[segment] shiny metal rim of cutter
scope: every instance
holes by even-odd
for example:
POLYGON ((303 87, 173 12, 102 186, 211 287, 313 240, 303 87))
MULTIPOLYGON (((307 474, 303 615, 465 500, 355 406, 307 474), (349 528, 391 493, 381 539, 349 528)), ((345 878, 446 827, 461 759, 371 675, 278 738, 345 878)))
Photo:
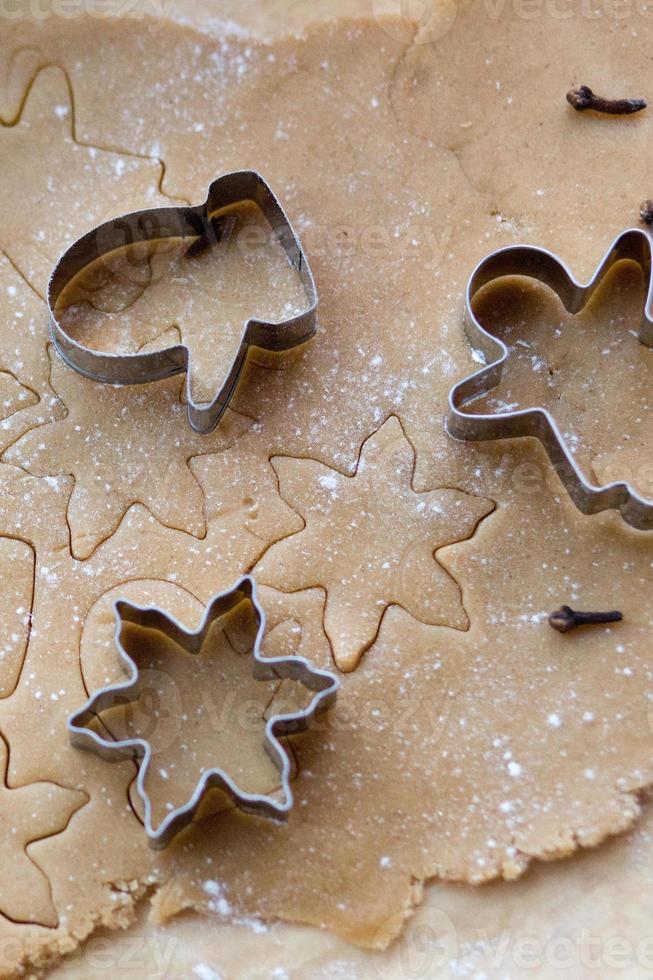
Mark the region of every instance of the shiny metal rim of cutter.
POLYGON ((266 621, 265 612, 258 598, 256 582, 247 574, 227 590, 213 596, 207 604, 199 627, 190 632, 175 618, 156 606, 143 607, 118 599, 113 604, 116 619, 115 642, 120 657, 129 674, 128 679, 99 689, 68 719, 67 726, 73 746, 93 751, 107 761, 119 761, 125 758, 140 760, 136 785, 145 809, 145 827, 150 847, 161 850, 192 821, 206 793, 215 786, 225 791, 238 807, 245 812, 285 821, 294 803, 290 780, 294 774, 293 761, 277 737, 306 730, 314 718, 327 710, 336 700, 340 682, 335 674, 315 667, 304 657, 263 657, 261 650, 266 621), (212 624, 247 599, 251 601, 258 626, 253 648, 253 677, 261 680, 290 679, 298 681, 316 693, 307 707, 299 711, 270 717, 265 724, 265 746, 280 772, 282 800, 269 795, 242 792, 225 771, 217 767, 206 771, 200 778, 190 799, 185 804, 169 812, 156 829, 152 825, 152 804, 145 787, 145 779, 152 755, 151 743, 141 738, 115 740, 106 738, 86 726, 103 710, 139 698, 140 671, 123 646, 121 640, 121 624, 127 622, 161 632, 191 654, 198 654, 212 624))
POLYGON ((148 209, 129 213, 110 220, 88 232, 66 250, 55 265, 48 284, 47 297, 52 341, 57 352, 70 367, 94 381, 116 385, 130 385, 157 381, 188 370, 189 350, 183 343, 147 353, 117 354, 95 351, 77 342, 64 330, 57 317, 56 303, 66 285, 87 266, 99 258, 128 244, 165 238, 188 237, 197 238, 203 231, 210 231, 210 215, 223 207, 251 200, 259 206, 300 277, 307 296, 307 309, 284 321, 273 323, 251 318, 244 325, 240 346, 230 371, 217 395, 210 403, 196 403, 192 400, 188 374, 186 384, 188 420, 193 429, 201 433, 211 432, 217 425, 234 392, 250 346, 277 352, 286 351, 307 342, 316 332, 317 291, 312 273, 301 244, 278 200, 263 177, 255 171, 245 170, 222 175, 210 184, 205 202, 201 205, 148 209))
POLYGON ((455 385, 450 392, 446 429, 455 438, 463 440, 487 440, 531 436, 541 441, 576 507, 585 514, 594 514, 607 509, 617 509, 626 523, 639 530, 653 530, 653 501, 641 497, 628 482, 621 481, 597 486, 588 481, 578 466, 570 449, 553 416, 543 407, 493 414, 469 414, 463 411, 464 406, 498 386, 509 351, 502 341, 484 329, 474 313, 473 302, 479 290, 492 281, 507 276, 523 276, 541 281, 554 290, 569 313, 577 313, 585 307, 609 269, 618 262, 628 259, 640 264, 649 285, 638 337, 643 345, 653 349, 653 313, 652 242, 648 232, 634 227, 621 233, 612 243, 589 282, 579 282, 559 257, 550 251, 534 246, 510 246, 492 252, 479 263, 469 278, 466 294, 465 331, 471 348, 480 350, 486 362, 485 366, 455 385))

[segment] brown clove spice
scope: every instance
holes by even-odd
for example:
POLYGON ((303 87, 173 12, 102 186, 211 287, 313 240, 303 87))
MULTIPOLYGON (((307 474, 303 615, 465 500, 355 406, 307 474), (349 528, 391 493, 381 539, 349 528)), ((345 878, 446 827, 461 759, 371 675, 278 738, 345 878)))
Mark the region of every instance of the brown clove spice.
POLYGON ((550 614, 548 620, 550 625, 559 632, 563 633, 580 626, 617 622, 623 620, 623 614, 617 610, 602 612, 586 612, 576 611, 567 605, 564 605, 550 614))
POLYGON ((567 101, 576 111, 584 111, 590 109, 600 113, 615 115, 620 115, 636 113, 646 108, 647 102, 643 99, 607 99, 597 95, 587 85, 582 85, 578 88, 569 90, 566 96, 567 101))

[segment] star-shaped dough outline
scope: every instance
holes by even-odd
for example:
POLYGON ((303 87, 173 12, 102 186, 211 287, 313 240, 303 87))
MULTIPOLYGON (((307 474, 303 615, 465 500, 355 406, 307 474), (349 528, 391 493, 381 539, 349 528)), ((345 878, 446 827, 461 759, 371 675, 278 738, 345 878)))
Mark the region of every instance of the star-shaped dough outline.
POLYGON ((585 307, 609 271, 618 261, 629 260, 636 262, 643 270, 648 286, 638 338, 643 345, 653 349, 653 244, 650 234, 643 229, 631 228, 616 236, 588 283, 581 283, 559 257, 549 250, 529 245, 510 246, 494 251, 482 259, 469 278, 466 293, 465 331, 471 347, 479 352, 485 362, 483 367, 454 385, 450 391, 447 430, 454 438, 466 440, 488 440, 529 436, 540 440, 577 508, 586 514, 594 514, 607 509, 617 509, 626 523, 640 530, 653 530, 653 500, 642 498, 627 480, 597 486, 590 482, 578 465, 568 443, 550 412, 541 406, 494 414, 471 414, 464 411, 464 405, 498 387, 509 352, 503 341, 484 328, 474 312, 474 299, 479 290, 495 280, 509 276, 524 276, 541 281, 554 290, 569 313, 576 314, 585 307))
POLYGON ((119 761, 125 757, 140 760, 136 784, 137 791, 144 805, 144 823, 150 846, 154 849, 162 849, 193 820, 206 792, 213 787, 219 787, 244 811, 280 820, 286 819, 294 801, 290 781, 294 774, 293 762, 278 737, 308 729, 314 717, 326 711, 335 701, 341 683, 335 674, 315 667, 311 662, 300 656, 266 657, 260 652, 266 624, 265 612, 258 598, 256 584, 251 575, 245 575, 230 588, 213 596, 207 603, 201 622, 196 630, 188 630, 177 619, 156 606, 143 607, 118 598, 113 605, 116 620, 115 645, 129 675, 127 680, 98 689, 68 720, 67 725, 73 746, 92 750, 108 761, 119 761), (135 701, 139 694, 139 668, 126 651, 121 641, 122 623, 131 623, 161 632, 190 654, 199 654, 212 623, 234 609, 245 599, 251 602, 257 626, 253 649, 253 676, 259 680, 288 679, 298 681, 315 693, 307 706, 299 711, 270 715, 265 724, 265 746, 279 770, 281 779, 281 799, 268 795, 243 792, 225 771, 216 767, 203 772, 189 801, 168 813, 156 828, 152 823, 152 803, 144 785, 153 752, 150 743, 142 738, 109 740, 87 726, 101 711, 128 700, 135 701))
POLYGON ((437 551, 472 537, 481 522, 495 509, 495 502, 446 485, 418 491, 414 488, 415 452, 398 417, 392 415, 362 443, 354 473, 346 474, 310 457, 277 456, 270 460, 279 480, 279 494, 302 518, 304 527, 272 543, 253 569, 260 582, 288 593, 317 586, 325 591, 324 627, 337 667, 345 672, 354 671, 376 637, 389 607, 399 605, 421 622, 465 630, 470 628, 460 585, 437 558, 437 551))
POLYGON ((189 423, 197 432, 208 433, 216 427, 236 388, 250 346, 276 352, 285 351, 307 342, 316 332, 317 291, 312 273, 300 241, 274 193, 261 175, 252 169, 223 174, 209 185, 206 199, 201 205, 146 209, 114 218, 91 230, 67 249, 59 259, 49 280, 47 296, 51 333, 55 348, 66 363, 83 375, 99 382, 118 385, 154 382, 178 373, 186 372, 186 398, 189 423), (99 257, 133 242, 181 237, 205 238, 210 244, 216 236, 210 217, 220 208, 251 200, 260 208, 301 279, 306 292, 307 306, 302 312, 276 323, 250 318, 244 323, 238 351, 218 391, 209 403, 197 403, 192 399, 189 368, 191 352, 186 344, 180 343, 153 351, 122 354, 95 351, 74 340, 65 330, 57 316, 57 300, 71 279, 99 257))
POLYGON ((65 787, 53 782, 41 780, 11 787, 6 779, 9 768, 10 746, 4 735, 0 733, 0 798, 5 819, 16 822, 12 833, 3 832, 3 864, 4 880, 9 886, 18 879, 22 886, 10 902, 4 894, 0 894, 0 912, 15 922, 32 922, 51 928, 58 924, 58 916, 54 904, 51 882, 44 870, 28 851, 29 846, 67 831, 73 816, 90 800, 84 790, 65 787), (6 853, 5 844, 11 840, 16 847, 12 856, 6 853))

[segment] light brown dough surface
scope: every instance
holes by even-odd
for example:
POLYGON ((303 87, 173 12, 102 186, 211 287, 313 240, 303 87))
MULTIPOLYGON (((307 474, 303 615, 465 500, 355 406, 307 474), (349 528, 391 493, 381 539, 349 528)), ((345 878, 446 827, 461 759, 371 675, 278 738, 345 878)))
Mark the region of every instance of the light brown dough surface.
POLYGON ((182 381, 175 377, 151 386, 132 388, 98 385, 73 373, 49 346, 52 386, 67 409, 67 416, 58 423, 32 429, 6 452, 5 459, 41 476, 55 478, 69 473, 75 477, 75 488, 67 505, 73 555, 82 558, 88 557, 100 541, 112 534, 129 505, 140 500, 162 522, 199 536, 206 532, 203 494, 188 465, 189 457, 205 452, 210 441, 215 449, 225 448, 250 427, 252 420, 228 410, 223 424, 207 438, 189 433, 185 406, 181 402, 182 381))
MULTIPOLYGON (((129 922, 135 900, 149 888, 157 921, 191 908, 229 919, 282 920, 327 928, 361 947, 383 947, 399 934, 429 878, 475 882, 519 876, 533 859, 559 858, 632 826, 653 776, 650 723, 652 536, 631 531, 614 513, 586 519, 573 507, 540 448, 529 441, 487 445, 455 444, 442 428, 449 387, 476 366, 462 334, 462 292, 473 262, 497 245, 526 240, 558 250, 579 277, 589 277, 611 237, 634 220, 640 199, 650 195, 650 114, 623 120, 580 116, 565 106, 564 93, 575 80, 615 94, 644 94, 651 30, 646 21, 522 18, 507 7, 494 18, 481 3, 460 8, 447 33, 409 35, 381 20, 345 21, 268 44, 207 36, 179 26, 53 19, 43 27, 14 24, 0 37, 3 119, 16 123, 0 131, 0 151, 14 177, 43 190, 56 172, 46 217, 0 196, 5 221, 0 246, 41 295, 47 263, 76 235, 107 215, 162 202, 162 194, 198 202, 218 173, 247 166, 263 170, 302 237, 320 290, 320 333, 283 371, 251 361, 228 416, 210 438, 197 437, 187 426, 178 378, 141 389, 101 389, 47 356, 45 330, 36 344, 45 373, 32 388, 44 401, 48 382, 63 407, 58 416, 16 432, 0 466, 0 538, 17 538, 36 553, 32 630, 17 686, 0 703, 0 730, 9 745, 8 785, 55 784, 86 799, 64 831, 29 847, 49 883, 57 924, 33 914, 27 925, 0 918, 3 971, 70 949, 96 927, 129 922), (327 724, 291 740, 298 767, 295 809, 283 827, 221 808, 192 830, 181 846, 152 855, 134 809, 132 763, 110 764, 69 747, 64 720, 116 667, 106 623, 107 597, 118 591, 165 596, 165 607, 195 624, 208 597, 250 569, 265 582, 269 648, 296 651, 321 666, 346 668, 338 703, 327 724), (624 610, 620 625, 560 637, 545 620, 559 603, 624 610), (384 561, 397 566, 402 595, 388 585, 384 561), (55 109, 74 99, 74 120, 55 109), (70 81, 66 103, 51 86, 70 81), (79 143, 98 148, 92 167, 79 143), (438 502, 433 514, 416 509, 422 501, 438 502), (47 135, 48 155, 35 147, 47 135)), ((645 404, 646 382, 625 386, 632 354, 644 379, 651 359, 626 339, 639 320, 640 283, 615 280, 570 330, 588 337, 621 330, 619 375, 594 371, 591 393, 570 381, 558 400, 594 454, 624 452, 618 464, 636 468, 648 459, 648 445, 631 426, 645 404), (619 388, 622 405, 604 433, 604 402, 619 388)), ((556 301, 532 289, 518 307, 525 329, 544 342, 556 301)), ((506 380, 522 398, 535 395, 538 371, 506 380)), ((511 300, 504 287, 490 313, 500 321, 511 300)), ((577 372, 595 353, 585 346, 577 372)), ((4 360, 0 368, 26 383, 4 360)))
POLYGON ((2 421, 0 425, 0 447, 5 448, 32 427, 63 416, 63 409, 49 383, 50 366, 45 345, 47 337, 47 319, 43 314, 43 304, 6 255, 0 253, 0 340, 2 347, 2 370, 0 374, 0 383, 2 395, 2 421))
POLYGON ((215 913, 207 930, 207 917, 191 913, 160 926, 148 921, 142 910, 135 925, 126 934, 101 930, 51 975, 57 980, 102 980, 112 963, 122 980, 141 980, 144 974, 160 980, 172 976, 193 978, 212 972, 229 980, 264 980, 285 973, 295 980, 332 980, 343 976, 350 980, 396 980, 412 973, 433 980, 482 975, 494 980, 526 976, 544 980, 577 980, 579 975, 599 975, 607 978, 646 977, 653 964, 648 900, 651 887, 651 808, 633 830, 593 850, 581 852, 571 861, 540 864, 516 882, 496 882, 479 889, 447 883, 430 884, 423 902, 405 925, 400 939, 385 951, 358 950, 329 932, 279 923, 265 924, 258 920, 225 922, 215 913))
POLYGON ((0 248, 6 250, 17 267, 39 291, 43 291, 51 268, 59 253, 91 226, 113 215, 122 207, 122 212, 169 203, 157 190, 163 171, 158 162, 119 153, 99 145, 84 145, 75 131, 73 95, 66 74, 56 65, 45 66, 29 80, 29 88, 14 124, 4 128, 2 156, 3 177, 0 187, 3 226, 0 232, 0 248), (104 189, 98 196, 97 178, 102 173, 104 189), (119 182, 122 188, 119 196, 115 192, 119 182))
POLYGON ((392 417, 363 444, 354 476, 348 477, 316 461, 274 456, 271 462, 279 480, 280 493, 306 521, 305 529, 276 543, 257 566, 259 580, 293 592, 320 583, 327 591, 324 626, 332 647, 335 663, 342 670, 353 670, 375 638, 388 605, 400 605, 421 621, 433 625, 448 625, 464 630, 470 625, 462 604, 460 587, 434 558, 434 550, 472 535, 480 521, 493 509, 493 503, 450 488, 417 493, 412 488, 415 455, 396 417, 392 417))

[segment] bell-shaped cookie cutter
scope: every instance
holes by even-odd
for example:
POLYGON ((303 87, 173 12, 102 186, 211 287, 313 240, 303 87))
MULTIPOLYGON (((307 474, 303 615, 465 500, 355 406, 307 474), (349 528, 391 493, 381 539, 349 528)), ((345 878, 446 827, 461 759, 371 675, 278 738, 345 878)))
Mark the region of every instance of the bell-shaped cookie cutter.
POLYGON ((156 351, 120 354, 97 351, 80 344, 65 331, 58 318, 57 302, 68 283, 85 268, 100 257, 137 242, 211 234, 211 215, 223 207, 251 200, 260 208, 299 276, 307 296, 307 309, 283 321, 274 323, 252 318, 245 322, 238 351, 227 377, 213 400, 208 403, 196 403, 192 400, 188 373, 186 385, 188 419, 194 430, 206 434, 216 427, 234 392, 250 346, 277 352, 286 351, 308 341, 316 332, 317 291, 311 270, 300 242, 278 200, 263 177, 255 171, 245 170, 225 174, 213 181, 209 187, 206 201, 201 205, 150 209, 133 212, 107 221, 81 237, 64 252, 53 269, 47 291, 51 336, 56 350, 69 366, 94 381, 116 385, 128 385, 157 381, 178 373, 188 372, 190 350, 182 343, 156 351))
POLYGON ((224 791, 242 811, 278 820, 285 820, 294 803, 290 781, 294 773, 293 762, 278 737, 307 730, 312 721, 335 703, 340 684, 338 677, 329 671, 317 668, 300 656, 264 657, 261 650, 266 621, 265 612, 258 598, 255 580, 247 574, 227 590, 213 596, 207 604, 199 628, 190 632, 176 619, 157 606, 142 607, 118 598, 113 605, 116 618, 115 645, 129 675, 127 680, 98 689, 69 719, 67 725, 71 742, 76 747, 91 750, 108 761, 120 761, 126 757, 140 761, 136 783, 137 791, 144 805, 144 823, 150 847, 161 850, 192 821, 206 793, 215 786, 224 791), (140 670, 124 648, 121 637, 123 623, 130 623, 162 633, 190 654, 198 654, 213 623, 233 610, 245 600, 251 601, 257 627, 252 653, 254 678, 262 680, 289 679, 299 682, 315 693, 308 706, 300 711, 269 716, 265 726, 265 746, 280 773, 281 800, 269 795, 243 792, 224 769, 212 768, 203 773, 190 799, 183 805, 169 812, 156 829, 152 823, 152 804, 144 785, 152 754, 152 746, 146 739, 136 738, 118 740, 108 739, 88 726, 102 711, 139 697, 140 670))
POLYGON ((617 509, 628 524, 639 530, 653 530, 653 501, 641 497, 628 482, 622 481, 597 486, 589 482, 578 466, 566 441, 551 413, 544 406, 493 414, 471 414, 463 411, 464 406, 498 386, 509 353, 505 344, 482 326, 474 311, 474 299, 479 290, 492 281, 507 276, 524 276, 538 280, 552 288, 570 313, 577 313, 585 307, 608 271, 619 261, 632 260, 642 268, 647 284, 647 294, 638 334, 641 343, 653 349, 653 313, 652 240, 644 229, 631 228, 623 232, 614 240, 589 282, 580 283, 560 258, 548 250, 534 246, 510 246, 492 252, 479 263, 469 278, 466 293, 465 331, 471 347, 483 356, 486 365, 452 387, 449 396, 449 408, 446 425, 448 432, 455 438, 463 440, 489 440, 531 436, 541 441, 575 505, 585 514, 594 514, 607 509, 617 509))

